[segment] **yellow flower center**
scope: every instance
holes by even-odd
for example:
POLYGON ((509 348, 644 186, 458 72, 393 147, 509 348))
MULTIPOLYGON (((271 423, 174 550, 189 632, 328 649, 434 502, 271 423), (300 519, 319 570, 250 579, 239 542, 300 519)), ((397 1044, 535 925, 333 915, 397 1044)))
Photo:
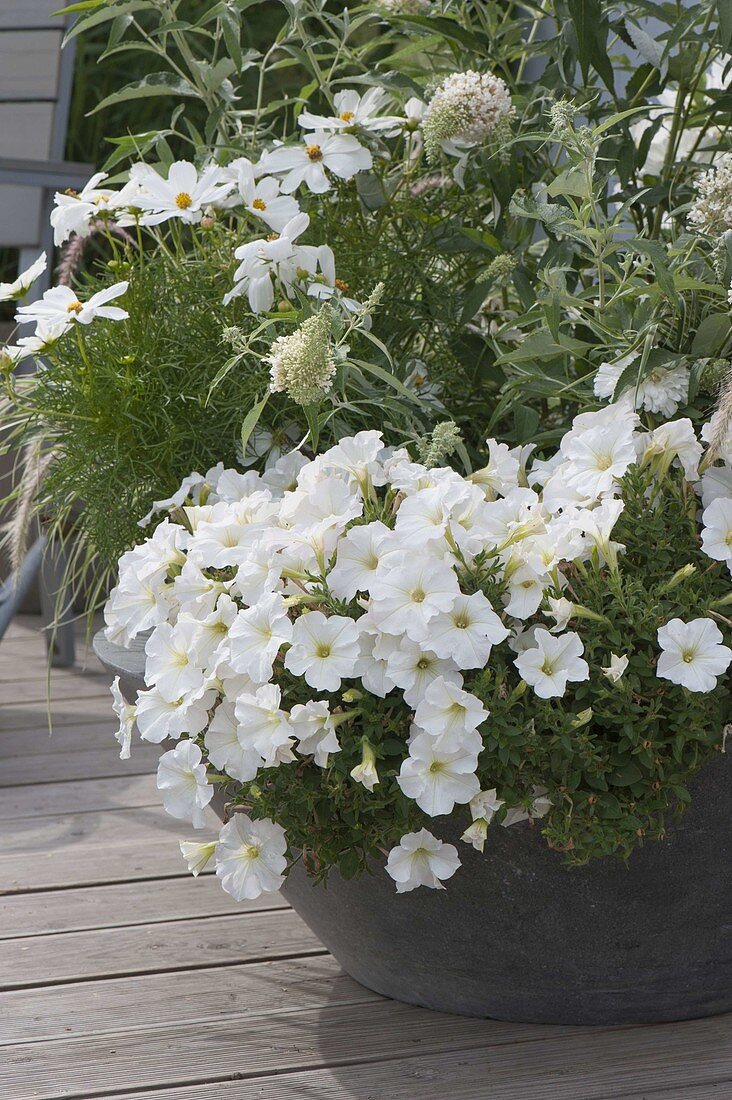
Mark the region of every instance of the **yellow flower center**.
POLYGON ((70 313, 79 314, 83 308, 82 303, 77 300, 75 300, 67 306, 67 312, 70 313))
POLYGON ((330 647, 326 644, 322 644, 318 646, 316 653, 318 657, 323 659, 329 657, 331 653, 330 647))
POLYGON ((263 211, 267 209, 267 204, 260 198, 255 198, 252 203, 252 207, 257 210, 263 211))
POLYGON ((306 153, 309 159, 314 162, 322 160, 323 156, 320 145, 313 144, 306 146, 306 153))
POLYGON ((414 603, 420 604, 425 601, 426 596, 424 591, 420 589, 415 589, 411 594, 411 598, 414 603))
POLYGON ((684 650, 682 653, 682 658, 685 663, 691 663, 694 659, 695 654, 694 650, 684 650))
POLYGON ((354 117, 354 112, 350 111, 345 111, 339 116, 341 120, 347 123, 351 122, 354 117))
POLYGON ((597 466, 600 471, 605 471, 609 469, 612 464, 612 460, 609 456, 605 455, 598 458, 597 466))
POLYGON ((459 617, 454 620, 454 624, 457 628, 461 629, 465 629, 469 626, 467 619, 463 617, 459 617))
POLYGON ((178 208, 182 210, 188 209, 192 204, 192 196, 186 192, 182 192, 176 195, 175 202, 178 208))
POLYGON ((245 857, 251 860, 255 860, 259 858, 260 854, 260 847, 254 844, 244 845, 244 853, 245 857))

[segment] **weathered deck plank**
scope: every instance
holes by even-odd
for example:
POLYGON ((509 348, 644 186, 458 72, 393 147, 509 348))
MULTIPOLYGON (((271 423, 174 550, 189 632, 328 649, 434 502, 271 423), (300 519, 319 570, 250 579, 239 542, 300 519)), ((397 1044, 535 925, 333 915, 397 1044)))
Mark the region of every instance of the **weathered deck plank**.
POLYGON ((387 1001, 350 980, 280 897, 239 905, 226 896, 211 873, 191 882, 178 851, 177 840, 193 831, 163 814, 153 775, 158 749, 137 745, 130 763, 118 761, 107 683, 93 657, 87 670, 54 670, 52 678, 54 733, 48 738, 43 640, 32 622, 14 622, 0 652, 0 983, 0 1095, 11 1100, 90 1100, 107 1096, 122 1100, 449 1100, 721 1100, 732 1095, 732 1021, 730 1017, 645 1028, 595 1029, 538 1027, 450 1017, 387 1001))
POLYGON ((0 991, 31 986, 56 984, 90 978, 180 970, 194 971, 205 967, 303 955, 324 952, 322 945, 292 910, 285 908, 264 912, 237 912, 226 915, 81 932, 52 934, 41 937, 25 937, 0 941, 0 991))

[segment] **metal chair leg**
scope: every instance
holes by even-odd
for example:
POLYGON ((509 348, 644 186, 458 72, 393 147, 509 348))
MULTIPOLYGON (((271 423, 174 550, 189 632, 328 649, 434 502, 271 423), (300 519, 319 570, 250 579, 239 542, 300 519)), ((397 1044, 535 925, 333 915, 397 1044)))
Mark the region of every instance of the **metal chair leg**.
POLYGON ((19 567, 0 587, 0 638, 1 640, 11 622, 21 606, 28 591, 38 575, 47 541, 45 535, 41 535, 33 544, 28 551, 19 567))
POLYGON ((52 667, 72 667, 75 662, 75 628, 73 598, 64 582, 64 576, 67 559, 65 549, 58 544, 52 543, 47 545, 41 564, 41 575, 40 593, 47 647, 52 667))

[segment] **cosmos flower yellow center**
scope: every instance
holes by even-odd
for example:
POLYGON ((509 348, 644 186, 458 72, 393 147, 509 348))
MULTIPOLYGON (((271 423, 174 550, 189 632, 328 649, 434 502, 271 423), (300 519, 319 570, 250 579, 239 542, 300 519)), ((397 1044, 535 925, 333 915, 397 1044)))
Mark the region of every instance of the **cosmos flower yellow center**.
POLYGON ((267 205, 263 199, 259 198, 255 198, 252 203, 252 207, 258 210, 263 211, 267 209, 267 205))
POLYGON ((306 153, 309 159, 314 162, 322 160, 323 154, 319 144, 306 145, 306 153))
POLYGON ((339 116, 341 120, 347 123, 351 121, 354 117, 354 112, 350 111, 345 111, 339 116))
POLYGON ((81 302, 75 300, 67 306, 67 312, 76 314, 80 313, 83 307, 81 302))
POLYGON ((186 192, 181 192, 176 195, 175 201, 177 208, 184 210, 189 208, 192 204, 192 198, 190 194, 186 192))

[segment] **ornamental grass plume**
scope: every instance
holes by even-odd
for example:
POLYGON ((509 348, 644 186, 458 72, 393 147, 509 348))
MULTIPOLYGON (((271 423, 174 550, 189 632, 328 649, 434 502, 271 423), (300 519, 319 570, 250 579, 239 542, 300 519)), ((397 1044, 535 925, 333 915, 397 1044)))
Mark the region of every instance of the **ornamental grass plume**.
POLYGON ((689 224, 699 231, 712 236, 719 235, 732 228, 732 154, 726 153, 721 156, 716 164, 696 178, 695 185, 697 196, 690 210, 688 218, 689 224))
POLYGON ((484 142, 496 129, 500 122, 509 120, 514 112, 507 86, 503 80, 490 71, 482 73, 471 70, 450 74, 439 86, 430 100, 423 124, 423 133, 426 153, 430 160, 436 160, 443 142, 453 140, 477 143, 484 142))
POLYGON ((710 431, 707 450, 704 460, 704 467, 706 468, 715 462, 726 448, 728 439, 732 432, 732 368, 728 368, 727 375, 721 385, 717 404, 709 425, 710 431))
POLYGON ((290 335, 277 338, 270 349, 270 355, 264 358, 271 366, 271 392, 284 392, 300 406, 316 405, 332 387, 332 381, 336 370, 334 352, 331 336, 332 322, 332 308, 326 303, 318 313, 308 318, 290 335))

